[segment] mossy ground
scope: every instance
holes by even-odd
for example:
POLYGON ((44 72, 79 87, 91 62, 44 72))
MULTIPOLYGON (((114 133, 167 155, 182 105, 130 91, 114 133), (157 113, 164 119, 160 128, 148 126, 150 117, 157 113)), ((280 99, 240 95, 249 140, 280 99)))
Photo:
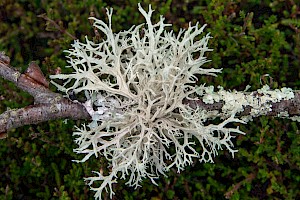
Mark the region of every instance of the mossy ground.
MULTIPOLYGON (((162 3, 158 1, 145 1, 141 4, 146 7, 150 2, 155 10, 154 21, 161 14, 166 17, 167 22, 174 24, 173 28, 176 32, 182 27, 187 27, 189 22, 195 23, 208 24, 206 31, 211 33, 210 47, 215 50, 206 55, 211 61, 206 67, 223 68, 223 73, 216 78, 208 77, 200 79, 199 83, 207 83, 215 86, 220 85, 227 89, 245 90, 246 85, 250 85, 252 90, 262 87, 260 79, 267 73, 273 79, 263 79, 262 82, 270 84, 272 88, 290 87, 296 90, 300 88, 300 23, 299 19, 300 3, 296 1, 267 0, 262 2, 255 0, 237 0, 173 1, 169 0, 162 3)), ((206 164, 197 162, 178 175, 175 171, 170 171, 167 177, 161 177, 156 187, 148 180, 143 181, 142 186, 136 190, 126 186, 123 179, 115 187, 115 199, 285 199, 300 199, 300 143, 299 124, 288 120, 261 117, 246 125, 241 125, 241 129, 248 135, 236 137, 235 145, 239 151, 233 159, 226 151, 221 151, 214 164, 206 164)), ((53 74, 59 68, 63 69, 66 64, 63 51, 69 48, 75 36, 83 42, 85 34, 97 41, 102 35, 97 35, 87 18, 92 15, 102 19, 106 17, 104 7, 114 7, 113 30, 118 31, 142 23, 143 17, 137 12, 137 0, 123 1, 78 1, 6 0, 1 0, 0 5, 0 51, 4 51, 11 59, 11 64, 23 72, 30 61, 37 61, 46 75, 53 74), (37 16, 44 14, 53 22, 37 16)), ((37 125, 27 126, 10 131, 8 138, 0 141, 0 199, 93 199, 93 194, 84 183, 83 178, 91 175, 91 171, 105 167, 105 160, 93 159, 81 164, 75 164, 72 160, 81 158, 72 151, 75 146, 72 136, 73 124, 81 125, 79 121, 69 121, 66 125, 62 119, 37 125)), ((34 101, 28 94, 18 90, 13 84, 0 79, 0 112, 4 112, 7 108, 16 108, 29 105, 34 101)))

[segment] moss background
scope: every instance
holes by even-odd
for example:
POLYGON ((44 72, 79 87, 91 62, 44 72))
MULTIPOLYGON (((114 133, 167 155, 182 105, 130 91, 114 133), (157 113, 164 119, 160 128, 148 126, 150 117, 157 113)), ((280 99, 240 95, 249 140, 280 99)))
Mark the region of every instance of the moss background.
MULTIPOLYGON (((146 0, 142 4, 145 8, 150 2, 156 11, 153 18, 157 20, 160 14, 165 16, 167 22, 172 23, 175 31, 182 27, 187 27, 189 22, 207 23, 206 32, 211 32, 210 47, 215 50, 206 55, 212 60, 206 67, 223 68, 223 73, 216 78, 209 77, 201 78, 198 82, 216 85, 221 85, 227 89, 245 90, 246 85, 251 85, 251 91, 261 87, 260 78, 265 74, 269 74, 273 79, 262 80, 276 89, 284 86, 300 89, 300 19, 300 2, 295 0, 233 0, 229 1, 221 0, 168 0, 164 2, 146 0)), ((247 136, 238 136, 234 142, 239 151, 233 159, 228 152, 222 151, 215 159, 215 164, 206 164, 195 161, 194 165, 188 167, 179 175, 175 170, 168 173, 168 177, 160 177, 157 187, 148 180, 143 181, 142 186, 136 190, 125 185, 125 181, 121 180, 115 187, 116 194, 114 199, 271 199, 300 199, 300 143, 299 124, 286 120, 261 117, 246 125, 241 125, 241 129, 246 132, 247 136)), ((46 75, 53 74, 60 67, 64 72, 65 60, 63 50, 68 49, 75 37, 83 41, 86 34, 95 40, 102 38, 94 30, 87 18, 91 15, 106 20, 105 7, 114 7, 113 24, 114 31, 118 31, 143 22, 143 18, 137 11, 137 0, 120 1, 70 0, 65 1, 55 0, 0 0, 0 51, 4 51, 11 59, 11 65, 23 72, 30 61, 37 61, 46 75)), ((74 124, 81 125, 80 121, 70 121, 66 124, 61 120, 36 125, 26 126, 10 131, 8 139, 0 140, 0 199, 93 199, 93 194, 84 183, 83 178, 90 175, 92 170, 96 170, 105 166, 105 160, 92 159, 85 163, 77 164, 71 161, 81 157, 72 152, 74 146, 72 132, 74 124)), ((32 104, 33 100, 28 94, 19 90, 11 83, 0 78, 0 114, 8 108, 17 108, 32 104)))

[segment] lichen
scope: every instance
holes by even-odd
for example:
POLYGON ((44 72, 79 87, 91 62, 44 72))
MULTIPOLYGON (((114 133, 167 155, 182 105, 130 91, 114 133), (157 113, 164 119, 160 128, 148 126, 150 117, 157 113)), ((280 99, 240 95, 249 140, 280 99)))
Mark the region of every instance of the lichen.
POLYGON ((173 167, 179 172, 186 166, 192 164, 195 158, 203 162, 213 162, 213 158, 218 154, 218 150, 225 148, 233 155, 236 151, 231 140, 237 134, 245 134, 237 127, 229 128, 228 124, 245 122, 235 117, 236 113, 243 111, 245 105, 253 106, 252 115, 270 109, 268 102, 275 100, 292 98, 291 91, 283 89, 275 94, 264 87, 260 92, 266 99, 261 102, 256 97, 235 91, 229 92, 220 87, 217 93, 212 86, 194 86, 197 79, 196 74, 216 76, 222 69, 206 68, 202 66, 209 61, 205 58, 205 52, 212 51, 207 46, 210 37, 208 33, 199 40, 199 36, 203 33, 205 25, 199 28, 199 24, 194 25, 190 24, 187 30, 180 30, 177 35, 167 29, 172 24, 165 24, 162 15, 156 24, 152 24, 151 17, 153 11, 150 5, 147 13, 139 4, 138 9, 146 20, 146 24, 141 24, 117 33, 112 32, 111 24, 112 10, 107 10, 108 24, 96 18, 89 18, 94 20, 94 26, 104 34, 105 38, 99 43, 94 43, 86 37, 84 43, 74 40, 73 48, 67 50, 69 67, 73 69, 73 73, 52 75, 51 78, 65 80, 61 86, 52 80, 51 83, 68 96, 69 92, 80 93, 85 95, 87 99, 83 104, 92 117, 92 122, 76 128, 74 134, 78 148, 74 149, 75 153, 85 154, 84 158, 78 162, 85 162, 92 156, 103 156, 109 161, 110 174, 95 171, 95 176, 85 179, 92 190, 96 191, 95 198, 100 199, 104 189, 113 195, 112 184, 117 182, 118 178, 127 178, 127 185, 138 187, 143 178, 148 178, 155 184, 155 180, 173 167), (221 101, 225 101, 221 114, 216 111, 207 111, 201 108, 193 109, 183 103, 184 99, 196 100, 201 97, 205 103, 210 104, 221 101), (216 117, 221 117, 220 124, 206 123, 216 117), (101 181, 100 187, 93 186, 95 181, 101 181), (196 151, 198 143, 202 148, 201 152, 196 151))
POLYGON ((300 116, 293 116, 288 118, 291 119, 293 121, 300 122, 300 116))
MULTIPOLYGON (((256 117, 267 114, 267 113, 272 111, 272 103, 279 102, 283 100, 289 100, 294 98, 294 93, 292 89, 284 87, 280 89, 271 90, 269 86, 265 85, 260 89, 255 92, 251 92, 229 91, 224 90, 222 86, 218 86, 219 91, 214 91, 214 87, 202 85, 197 88, 196 92, 198 96, 202 98, 204 103, 209 104, 217 103, 221 101, 223 102, 222 111, 213 117, 220 116, 218 117, 227 118, 234 113, 239 113, 244 111, 245 107, 250 108, 250 114, 240 118, 245 122, 251 121, 253 117, 256 117)), ((282 117, 286 116, 286 114, 283 116, 282 117)), ((278 115, 279 117, 282 115, 278 115)))

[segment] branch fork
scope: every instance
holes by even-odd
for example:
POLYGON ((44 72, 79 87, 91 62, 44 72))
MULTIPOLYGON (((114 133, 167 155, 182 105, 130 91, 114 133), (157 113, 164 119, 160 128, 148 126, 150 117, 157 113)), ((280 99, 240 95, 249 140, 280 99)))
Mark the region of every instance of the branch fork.
POLYGON ((9 109, 0 115, 0 138, 4 138, 7 137, 7 132, 11 129, 20 127, 26 125, 39 123, 51 120, 67 118, 76 120, 79 119, 90 119, 90 116, 83 105, 80 103, 72 101, 62 96, 61 94, 55 93, 49 90, 49 82, 47 81, 40 68, 35 62, 31 62, 25 72, 21 73, 15 69, 10 64, 10 58, 0 51, 0 74, 3 78, 12 82, 20 89, 29 93, 34 99, 34 104, 18 109, 9 109))

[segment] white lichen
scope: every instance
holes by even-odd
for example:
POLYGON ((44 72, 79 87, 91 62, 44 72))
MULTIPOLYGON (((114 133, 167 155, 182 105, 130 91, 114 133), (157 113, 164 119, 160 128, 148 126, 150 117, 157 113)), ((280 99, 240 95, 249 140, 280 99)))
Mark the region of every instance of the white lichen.
MULTIPOLYGON (((69 67, 73 69, 73 74, 59 74, 51 76, 52 79, 60 79, 64 80, 63 86, 51 81, 60 90, 66 93, 70 91, 86 95, 87 101, 83 104, 92 117, 92 123, 78 127, 74 133, 75 141, 79 146, 74 151, 85 155, 81 162, 86 162, 91 156, 100 157, 105 157, 109 163, 110 174, 103 174, 103 172, 95 172, 95 177, 85 178, 92 190, 96 191, 95 198, 101 199, 102 190, 108 191, 111 198, 114 193, 112 189, 112 184, 117 182, 118 178, 129 178, 127 185, 138 187, 143 178, 149 178, 154 183, 160 174, 164 175, 172 167, 176 167, 178 172, 198 159, 202 162, 213 162, 213 158, 218 154, 218 150, 227 149, 233 156, 235 152, 231 140, 235 134, 244 134, 237 128, 229 128, 228 124, 245 122, 236 118, 235 114, 242 111, 245 105, 253 105, 254 112, 261 112, 260 103, 255 97, 249 99, 241 92, 228 92, 219 87, 219 92, 214 92, 214 88, 210 86, 195 87, 196 74, 216 76, 222 69, 207 68, 202 67, 208 61, 204 54, 208 51, 212 51, 206 46, 210 37, 208 34, 199 38, 203 32, 205 25, 200 28, 198 23, 193 26, 189 24, 188 30, 180 30, 177 35, 165 29, 171 24, 165 24, 162 15, 158 23, 152 25, 151 16, 153 11, 150 5, 148 13, 138 4, 139 10, 146 20, 146 24, 131 27, 129 30, 116 33, 112 32, 111 24, 112 10, 107 10, 108 24, 96 18, 91 18, 94 22, 94 26, 100 30, 105 36, 102 42, 95 43, 86 38, 85 44, 74 40, 73 48, 67 51, 69 67), (200 108, 193 109, 183 103, 183 99, 192 99, 197 94, 208 104, 225 100, 221 115, 213 111, 207 111, 200 108), (205 122, 215 117, 221 117, 223 121, 219 124, 208 124, 205 122), (93 186, 95 181, 101 181, 100 187, 93 186), (199 145, 203 148, 200 152, 196 150, 199 145)), ((280 94, 274 94, 265 88, 260 91, 268 102, 274 98, 279 99, 287 99, 292 97, 290 91, 281 90, 280 94)))
MULTIPOLYGON (((222 101, 223 105, 222 107, 222 111, 212 117, 218 116, 222 118, 227 118, 233 114, 231 113, 240 113, 244 111, 245 107, 247 107, 251 110, 249 114, 240 118, 245 122, 251 121, 253 117, 256 117, 267 114, 267 113, 272 111, 272 103, 279 102, 283 100, 289 100, 294 98, 294 93, 292 89, 284 87, 280 89, 271 90, 269 86, 265 85, 260 89, 257 90, 257 92, 251 92, 251 93, 236 91, 225 91, 222 86, 218 86, 219 91, 214 91, 214 87, 209 85, 209 87, 202 85, 197 88, 196 92, 202 99, 204 103, 209 104, 217 103, 222 101)), ((288 113, 281 114, 283 115, 278 115, 278 117, 288 117, 288 113)))

